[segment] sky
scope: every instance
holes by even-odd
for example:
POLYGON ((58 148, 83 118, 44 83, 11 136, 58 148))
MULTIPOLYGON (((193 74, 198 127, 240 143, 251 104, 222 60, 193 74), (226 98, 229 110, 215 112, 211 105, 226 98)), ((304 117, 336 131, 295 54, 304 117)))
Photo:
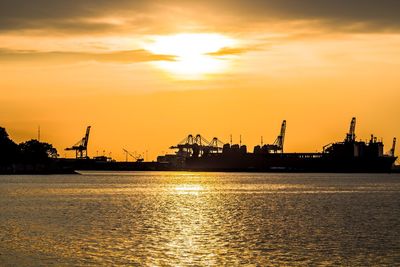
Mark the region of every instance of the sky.
POLYGON ((90 156, 107 154, 118 160, 126 159, 122 148, 147 155, 147 160, 152 160, 189 134, 201 134, 209 141, 215 136, 226 142, 232 137, 234 142, 239 142, 239 135, 250 150, 259 143, 262 135, 265 143, 273 142, 278 134, 281 121, 287 119, 285 152, 319 152, 323 145, 344 139, 352 116, 357 117, 356 139, 367 140, 372 133, 381 138, 389 151, 393 136, 400 136, 400 15, 400 2, 396 0, 367 1, 363 0, 259 0, 236 1, 120 0, 75 1, 67 0, 0 0, 0 126, 5 127, 13 140, 20 142, 37 137, 38 125, 41 130, 41 140, 52 143, 62 156, 73 157, 63 149, 82 139, 87 125, 93 126, 88 148, 90 156))

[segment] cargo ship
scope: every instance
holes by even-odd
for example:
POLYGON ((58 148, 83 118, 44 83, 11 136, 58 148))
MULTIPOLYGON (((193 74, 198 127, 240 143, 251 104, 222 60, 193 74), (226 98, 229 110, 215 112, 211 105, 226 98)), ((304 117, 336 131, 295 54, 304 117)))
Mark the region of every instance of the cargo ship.
POLYGON ((397 158, 395 155, 396 138, 393 139, 392 147, 388 153, 384 154, 384 144, 372 135, 369 141, 357 141, 355 133, 356 122, 356 118, 352 118, 349 131, 342 142, 335 142, 324 146, 320 152, 314 153, 287 153, 283 151, 286 127, 286 121, 284 120, 281 126, 281 131, 273 144, 263 144, 255 146, 252 153, 247 151, 247 146, 241 144, 223 143, 217 138, 213 138, 210 143, 200 135, 190 135, 176 145, 169 148, 177 150, 175 153, 158 156, 157 161, 164 169, 194 171, 223 171, 266 172, 390 172, 392 169, 397 158))

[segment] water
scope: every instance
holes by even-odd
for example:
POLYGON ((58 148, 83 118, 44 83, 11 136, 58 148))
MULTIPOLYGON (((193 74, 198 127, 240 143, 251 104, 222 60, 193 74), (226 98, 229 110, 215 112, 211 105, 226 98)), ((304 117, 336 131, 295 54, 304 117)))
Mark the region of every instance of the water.
POLYGON ((94 173, 81 175, 33 176, 0 176, 0 266, 180 266, 236 266, 240 265, 257 266, 304 266, 308 265, 331 266, 394 266, 400 264, 400 174, 274 174, 222 173, 183 173, 179 172, 151 173, 94 173))

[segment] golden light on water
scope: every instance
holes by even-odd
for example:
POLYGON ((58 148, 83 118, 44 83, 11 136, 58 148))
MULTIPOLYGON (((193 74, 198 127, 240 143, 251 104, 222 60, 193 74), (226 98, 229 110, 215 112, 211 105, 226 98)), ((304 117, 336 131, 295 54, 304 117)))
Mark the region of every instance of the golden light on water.
POLYGON ((155 54, 162 54, 175 56, 175 60, 171 61, 161 61, 153 63, 158 67, 180 78, 187 79, 193 79, 202 78, 204 75, 223 72, 229 65, 229 61, 225 58, 218 57, 211 54, 219 51, 221 49, 235 45, 235 41, 229 37, 219 34, 214 33, 212 34, 184 33, 186 34, 180 34, 165 36, 160 36, 154 37, 154 42, 146 45, 145 49, 155 54))
POLYGON ((182 194, 197 194, 204 189, 201 185, 197 184, 183 184, 178 186, 177 186, 174 188, 177 193, 182 194))

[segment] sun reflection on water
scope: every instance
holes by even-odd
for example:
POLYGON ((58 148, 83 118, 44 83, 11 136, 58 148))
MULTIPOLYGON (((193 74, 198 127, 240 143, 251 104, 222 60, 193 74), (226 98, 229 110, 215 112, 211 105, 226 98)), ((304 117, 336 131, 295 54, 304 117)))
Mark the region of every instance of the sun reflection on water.
POLYGON ((198 184, 182 184, 177 186, 173 189, 179 194, 197 194, 204 190, 204 187, 198 184))
POLYGON ((146 172, 128 174, 65 176, 54 177, 44 176, 28 176, 0 177, 0 226, 0 267, 4 261, 10 266, 44 266, 48 265, 65 266, 254 266, 282 266, 339 265, 343 262, 351 266, 393 266, 398 262, 399 216, 398 212, 400 187, 397 176, 340 174, 293 174, 193 173, 176 172, 156 173, 146 172), (355 237, 361 236, 367 246, 360 246, 360 239, 355 237))

